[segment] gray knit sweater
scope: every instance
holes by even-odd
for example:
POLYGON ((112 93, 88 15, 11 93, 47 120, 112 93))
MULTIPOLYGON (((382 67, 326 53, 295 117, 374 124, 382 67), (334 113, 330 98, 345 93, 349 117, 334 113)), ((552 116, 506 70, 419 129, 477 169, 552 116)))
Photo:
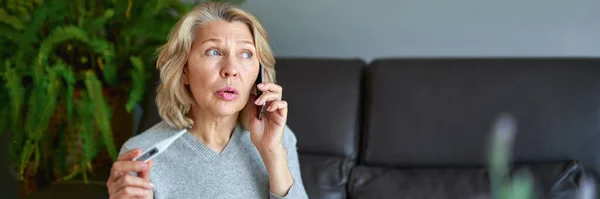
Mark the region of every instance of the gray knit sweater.
MULTIPOLYGON (((215 198, 281 198, 272 193, 269 189, 268 173, 258 151, 251 141, 248 131, 244 130, 238 125, 225 148, 220 154, 211 150, 191 134, 187 133, 174 142, 168 149, 153 159, 153 165, 150 175, 151 181, 154 185, 154 199, 215 198)), ((292 131, 286 126, 284 133, 284 146, 287 152, 288 164, 292 174, 294 182, 288 193, 284 198, 308 198, 302 182, 296 148, 296 138, 292 131)), ((143 151, 158 142, 177 132, 177 130, 169 126, 166 122, 162 121, 141 134, 130 138, 123 146, 120 152, 121 154, 130 149, 139 148, 143 151)))

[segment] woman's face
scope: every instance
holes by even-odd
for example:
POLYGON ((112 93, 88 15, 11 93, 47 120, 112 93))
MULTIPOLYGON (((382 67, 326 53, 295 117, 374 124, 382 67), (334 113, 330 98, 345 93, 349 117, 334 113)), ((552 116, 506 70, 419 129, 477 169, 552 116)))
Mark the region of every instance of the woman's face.
POLYGON ((205 24, 198 29, 195 36, 195 40, 192 46, 183 77, 184 84, 189 84, 190 89, 197 104, 196 109, 218 117, 233 115, 243 109, 246 104, 258 74, 259 68, 259 62, 256 56, 256 51, 252 34, 248 26, 241 22, 214 21, 205 24))

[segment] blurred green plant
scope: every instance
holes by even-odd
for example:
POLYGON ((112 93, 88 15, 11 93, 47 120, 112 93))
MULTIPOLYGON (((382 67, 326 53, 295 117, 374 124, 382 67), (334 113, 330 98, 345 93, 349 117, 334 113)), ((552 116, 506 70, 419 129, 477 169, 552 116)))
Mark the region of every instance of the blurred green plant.
POLYGON ((493 199, 531 199, 534 197, 533 188, 533 179, 530 173, 526 170, 518 170, 513 177, 509 177, 509 173, 511 164, 511 155, 514 139, 516 132, 516 122, 513 116, 504 112, 498 116, 493 126, 491 134, 491 141, 488 156, 488 165, 490 173, 491 193, 493 199))
MULTIPOLYGON (((521 169, 510 175, 510 170, 511 164, 513 143, 517 132, 517 124, 515 118, 511 115, 507 113, 502 113, 495 119, 491 132, 491 140, 488 153, 488 167, 490 172, 491 194, 491 199, 528 199, 539 198, 535 195, 534 188, 534 179, 531 173, 527 170, 521 169)), ((579 183, 579 188, 574 199, 592 199, 596 198, 596 183, 592 177, 584 177, 579 183)))
MULTIPOLYGON (((53 180, 65 180, 81 174, 87 182, 87 173, 92 171, 91 163, 104 149, 114 161, 118 154, 114 141, 110 123, 113 111, 104 96, 112 89, 122 89, 129 93, 125 108, 130 112, 143 98, 147 80, 154 66, 155 50, 166 41, 167 35, 179 18, 195 4, 185 4, 178 0, 71 0, 0 0, 0 101, 4 102, 0 110, 0 133, 9 133, 11 138, 9 146, 9 158, 23 182, 35 175, 42 166, 50 170, 53 180)), ((231 3, 242 3, 237 0, 231 3)))

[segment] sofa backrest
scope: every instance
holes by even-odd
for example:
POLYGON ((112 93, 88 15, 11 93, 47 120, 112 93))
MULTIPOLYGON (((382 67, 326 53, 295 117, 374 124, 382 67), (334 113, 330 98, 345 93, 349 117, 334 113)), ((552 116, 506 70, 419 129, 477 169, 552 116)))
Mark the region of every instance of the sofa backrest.
POLYGON ((296 135, 303 181, 310 198, 347 198, 348 177, 358 154, 358 139, 362 124, 361 103, 363 75, 366 64, 361 60, 307 59, 287 59, 277 59, 276 67, 278 84, 283 87, 283 99, 289 103, 288 125, 296 135))
POLYGON ((276 66, 278 83, 284 88, 283 97, 289 103, 288 125, 297 135, 299 152, 306 153, 340 156, 355 158, 358 153, 358 138, 361 125, 361 87, 363 71, 366 64, 359 60, 295 59, 278 59, 276 66))
POLYGON ((368 67, 366 93, 366 133, 361 151, 361 164, 400 167, 439 166, 485 166, 487 140, 493 119, 502 112, 508 112, 516 116, 518 128, 514 148, 515 162, 539 162, 569 160, 581 160, 586 167, 597 173, 600 171, 600 116, 600 59, 481 59, 397 59, 377 60, 368 67))

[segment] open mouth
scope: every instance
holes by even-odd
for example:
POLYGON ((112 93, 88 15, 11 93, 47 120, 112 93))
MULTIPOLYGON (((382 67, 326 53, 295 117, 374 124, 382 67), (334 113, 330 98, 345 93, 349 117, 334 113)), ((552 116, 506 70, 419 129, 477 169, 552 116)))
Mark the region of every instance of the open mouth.
POLYGON ((221 89, 217 92, 221 92, 231 94, 238 94, 237 88, 236 90, 235 88, 231 86, 227 86, 227 87, 221 89))
POLYGON ((216 95, 220 97, 221 99, 229 101, 236 99, 238 96, 238 90, 231 86, 226 86, 228 87, 223 88, 216 92, 216 95))

